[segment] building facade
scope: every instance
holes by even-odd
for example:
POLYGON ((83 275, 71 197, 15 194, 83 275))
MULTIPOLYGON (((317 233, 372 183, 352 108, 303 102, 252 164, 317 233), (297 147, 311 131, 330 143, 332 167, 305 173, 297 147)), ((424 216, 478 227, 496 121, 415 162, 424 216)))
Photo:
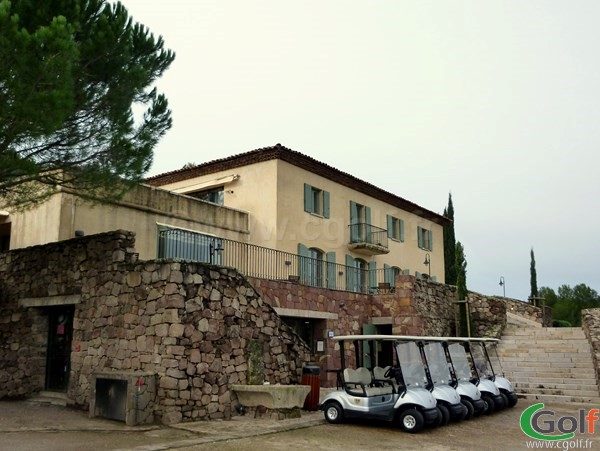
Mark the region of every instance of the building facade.
POLYGON ((273 146, 155 176, 147 180, 148 184, 170 191, 205 200, 223 207, 247 211, 249 215, 248 243, 300 256, 305 263, 300 263, 296 276, 312 285, 361 292, 377 289, 380 283, 393 285, 397 274, 429 276, 435 281, 444 283, 443 227, 449 219, 305 155, 279 145, 273 146), (354 274, 351 270, 344 271, 336 265, 358 269, 354 274))

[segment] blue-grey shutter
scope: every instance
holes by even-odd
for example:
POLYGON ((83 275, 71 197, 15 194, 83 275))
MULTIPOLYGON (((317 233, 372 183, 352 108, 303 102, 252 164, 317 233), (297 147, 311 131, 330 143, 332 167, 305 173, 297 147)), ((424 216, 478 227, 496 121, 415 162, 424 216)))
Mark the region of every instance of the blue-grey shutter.
POLYGON ((330 193, 327 191, 323 191, 323 216, 326 218, 330 218, 330 193))
POLYGON ((365 220, 366 224, 365 229, 365 242, 369 243, 374 244, 374 241, 372 236, 371 223, 371 211, 370 207, 365 207, 365 220))
POLYGON ((402 270, 402 275, 410 275, 410 271, 409 269, 406 269, 402 270))
POLYGON ((388 264, 384 264, 384 283, 390 283, 390 286, 392 286, 392 272, 391 268, 388 264))
POLYGON ((387 232, 388 238, 394 238, 393 225, 393 217, 389 215, 387 215, 387 232))
POLYGON ((417 271, 416 270, 415 275, 417 279, 421 279, 421 273, 417 271))
POLYGON ((418 237, 418 246, 419 248, 423 248, 423 244, 422 229, 419 225, 417 229, 418 237))
POLYGON ((357 205, 354 201, 350 201, 350 239, 351 243, 357 242, 360 235, 359 234, 358 217, 357 205))
POLYGON ((369 279, 369 291, 370 293, 372 289, 377 288, 377 281, 376 262, 374 261, 370 261, 369 263, 368 261, 369 279))
POLYGON ((314 208, 313 204, 312 191, 312 187, 309 185, 305 183, 304 186, 304 211, 309 212, 313 212, 314 208))
POLYGON ((431 251, 433 250, 432 235, 432 231, 430 230, 428 230, 429 247, 430 252, 431 251))
POLYGON ((354 259, 351 255, 346 255, 345 259, 346 267, 346 291, 356 291, 357 281, 357 274, 356 269, 354 266, 354 259))
POLYGON ((433 282, 437 282, 437 276, 432 276, 431 279, 433 282))
POLYGON ((337 289, 336 278, 336 273, 337 275, 336 266, 336 252, 327 252, 326 257, 327 266, 326 273, 326 285, 328 289, 337 289))
POLYGON ((310 277, 310 264, 309 253, 308 248, 301 243, 298 243, 298 267, 300 282, 306 284, 310 277))
POLYGON ((404 222, 401 218, 399 221, 399 238, 401 242, 404 242, 404 222))

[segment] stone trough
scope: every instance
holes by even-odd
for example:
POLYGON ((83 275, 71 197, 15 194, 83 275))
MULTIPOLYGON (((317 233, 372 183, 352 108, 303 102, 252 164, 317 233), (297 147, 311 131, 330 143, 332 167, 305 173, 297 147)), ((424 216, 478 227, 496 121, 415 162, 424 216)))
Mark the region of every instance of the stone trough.
POLYGON ((295 385, 265 384, 263 385, 233 385, 232 390, 236 395, 241 406, 255 411, 255 417, 264 414, 264 409, 268 409, 280 419, 292 416, 300 416, 299 413, 304 404, 306 397, 312 388, 307 385, 295 385))

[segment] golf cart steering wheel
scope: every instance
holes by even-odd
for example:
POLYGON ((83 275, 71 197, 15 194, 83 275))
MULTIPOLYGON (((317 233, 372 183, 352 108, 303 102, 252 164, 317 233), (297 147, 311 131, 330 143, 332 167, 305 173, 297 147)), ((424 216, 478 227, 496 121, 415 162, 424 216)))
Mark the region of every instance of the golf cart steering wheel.
POLYGON ((386 379, 395 378, 396 370, 395 368, 390 366, 386 371, 384 374, 384 376, 386 379))

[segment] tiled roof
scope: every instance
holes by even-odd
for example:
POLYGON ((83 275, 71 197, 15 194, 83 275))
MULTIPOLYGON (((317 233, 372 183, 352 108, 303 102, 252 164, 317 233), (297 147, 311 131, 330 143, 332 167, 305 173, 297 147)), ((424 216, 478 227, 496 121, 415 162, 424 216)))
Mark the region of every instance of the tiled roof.
POLYGON ((432 221, 441 225, 446 225, 451 223, 449 219, 432 211, 426 209, 418 205, 349 174, 306 155, 288 148, 279 144, 274 146, 266 147, 220 159, 213 160, 196 166, 188 167, 157 175, 146 179, 144 183, 155 186, 161 186, 205 175, 274 159, 279 159, 306 170, 319 175, 384 202, 432 221))

